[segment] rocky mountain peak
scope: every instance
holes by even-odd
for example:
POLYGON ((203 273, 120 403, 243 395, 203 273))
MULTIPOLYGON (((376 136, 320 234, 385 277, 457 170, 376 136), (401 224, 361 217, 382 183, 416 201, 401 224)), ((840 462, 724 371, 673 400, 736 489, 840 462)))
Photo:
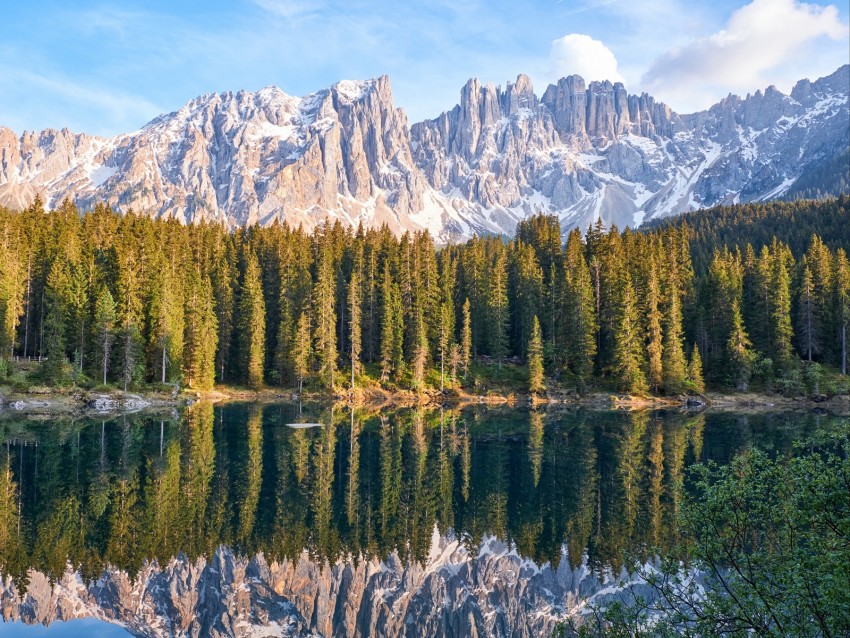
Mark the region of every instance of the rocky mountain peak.
POLYGON ((537 212, 557 214, 565 230, 597 220, 632 227, 648 219, 717 204, 773 198, 790 191, 795 181, 846 151, 850 137, 850 64, 825 78, 799 81, 789 97, 772 86, 741 99, 731 95, 705 111, 681 116, 648 94, 630 95, 623 84, 566 76, 536 95, 530 78, 522 74, 503 88, 471 78, 461 89, 457 105, 433 119, 410 125, 402 109, 396 109, 388 76, 359 81, 346 80, 304 97, 291 96, 273 85, 257 91, 211 93, 195 98, 176 111, 155 118, 140 130, 108 139, 52 129, 18 135, 0 127, 0 204, 21 209, 39 193, 49 207, 69 197, 85 210, 101 200, 120 210, 132 209, 185 222, 212 220, 235 226, 285 221, 312 229, 327 219, 366 227, 387 224, 396 233, 425 228, 445 240, 480 232, 512 234, 518 220, 537 212))

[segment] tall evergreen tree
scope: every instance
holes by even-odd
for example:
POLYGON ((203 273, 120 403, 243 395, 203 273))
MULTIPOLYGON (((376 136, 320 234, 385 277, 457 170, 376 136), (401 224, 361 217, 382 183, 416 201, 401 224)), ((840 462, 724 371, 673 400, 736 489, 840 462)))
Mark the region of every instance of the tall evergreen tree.
POLYGON ((310 376, 311 369, 312 349, 312 344, 310 320, 310 313, 305 309, 300 313, 293 345, 292 356, 294 372, 298 385, 298 393, 300 398, 303 392, 303 381, 310 376))
POLYGON ((596 353, 596 334, 597 330, 596 309, 593 284, 590 270, 585 259, 584 249, 579 231, 574 229, 569 235, 566 248, 564 272, 566 277, 564 295, 564 313, 563 324, 566 332, 561 342, 565 345, 568 365, 580 387, 584 387, 592 375, 594 358, 596 353))
POLYGON ((264 382, 265 307, 260 276, 260 268, 256 256, 250 246, 244 246, 243 251, 243 270, 240 282, 239 296, 236 317, 236 331, 238 338, 240 377, 251 387, 260 387, 264 382))
POLYGON ((391 374, 399 376, 403 365, 402 352, 403 335, 401 323, 402 319, 400 295, 398 287, 392 279, 389 264, 385 262, 381 288, 381 297, 382 311, 380 356, 381 354, 381 381, 387 381, 391 374))
POLYGON ((738 389, 744 391, 748 390, 754 359, 754 354, 750 348, 751 344, 745 329, 742 316, 737 299, 733 303, 731 314, 732 319, 729 337, 727 342, 728 358, 728 371, 732 384, 738 389))
POLYGON ((489 274, 489 283, 487 300, 488 314, 487 328, 489 337, 488 342, 489 354, 501 364, 508 351, 508 336, 507 331, 509 315, 508 310, 507 275, 507 253, 506 249, 500 249, 493 260, 489 274))
POLYGON ((787 248, 774 242, 772 249, 772 275, 771 314, 770 312, 772 339, 772 348, 782 369, 786 369, 791 366, 793 359, 793 349, 792 345, 793 333, 791 317, 791 283, 787 263, 791 258, 787 248))
POLYGON ((335 310, 336 298, 336 278, 334 270, 334 261, 333 248, 331 242, 332 237, 325 228, 324 234, 319 238, 317 272, 313 303, 316 352, 319 363, 319 375, 324 386, 331 390, 335 390, 335 377, 337 366, 337 359, 336 314, 335 310))
POLYGON ((814 354, 820 351, 820 336, 817 331, 816 320, 816 305, 813 279, 806 257, 802 260, 798 295, 797 322, 797 333, 800 349, 809 362, 812 362, 814 354))
POLYGON ((468 372, 472 354, 472 336, 471 327, 472 323, 471 316, 471 305, 469 299, 465 298, 462 308, 460 350, 460 366, 465 376, 468 372))
POLYGON ((682 314, 679 293, 676 286, 671 282, 668 291, 668 298, 667 311, 665 317, 662 365, 663 383, 665 390, 670 393, 677 393, 681 391, 687 375, 683 343, 682 314))
POLYGON ((44 302, 44 338, 46 359, 41 366, 43 375, 52 382, 58 381, 62 376, 64 367, 67 362, 66 355, 66 339, 65 341, 68 289, 69 285, 67 267, 63 259, 55 259, 52 265, 46 282, 44 302))
POLYGON ((542 335, 539 321, 536 315, 532 319, 531 333, 528 343, 526 359, 527 359, 529 392, 536 394, 544 390, 544 376, 542 335))
POLYGON ((349 323, 350 364, 351 370, 351 389, 354 390, 356 376, 360 374, 361 364, 360 358, 362 349, 361 306, 361 284, 360 265, 356 262, 352 272, 349 285, 348 305, 349 323))
POLYGON ((183 359, 183 375, 188 387, 198 390, 210 390, 214 386, 216 370, 216 354, 218 342, 218 323, 213 296, 213 286, 209 277, 204 274, 193 273, 189 280, 185 308, 185 355, 183 359))
POLYGON ((694 345, 691 352, 691 356, 687 370, 687 379, 694 392, 701 393, 705 391, 702 368, 702 360, 698 348, 694 345))
POLYGON ((661 388, 663 381, 662 314, 660 309, 661 297, 656 269, 652 265, 648 282, 646 302, 647 306, 647 344, 646 348, 647 354, 647 378, 650 389, 655 393, 661 388))
POLYGON ((102 382, 106 385, 110 361, 111 348, 114 341, 113 331, 116 320, 116 308, 112 295, 106 286, 101 286, 96 301, 94 325, 95 329, 96 343, 94 358, 98 369, 102 374, 102 382))
POLYGON ((621 285, 619 314, 614 337, 615 342, 614 357, 616 377, 620 387, 629 392, 643 392, 647 390, 646 377, 644 373, 642 340, 636 299, 630 276, 626 273, 621 285))
POLYGON ((833 306, 835 333, 836 340, 838 344, 838 361, 842 376, 847 374, 848 356, 848 324, 850 324, 850 263, 844 250, 840 247, 836 252, 835 259, 833 285, 833 306))

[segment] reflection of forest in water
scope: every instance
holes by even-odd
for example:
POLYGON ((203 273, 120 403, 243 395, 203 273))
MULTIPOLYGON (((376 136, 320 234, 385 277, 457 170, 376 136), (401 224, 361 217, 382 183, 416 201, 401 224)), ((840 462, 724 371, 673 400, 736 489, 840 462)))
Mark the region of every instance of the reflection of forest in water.
POLYGON ((68 560, 91 579, 108 563, 135 574, 147 557, 165 561, 181 552, 193 559, 225 543, 248 555, 262 551, 268 559, 297 556, 307 547, 315 557, 333 559, 341 555, 387 555, 396 549, 406 559, 427 557, 435 524, 443 531, 452 530, 474 548, 488 533, 515 543, 519 553, 538 562, 559 560, 564 543, 571 563, 579 563, 585 551, 592 566, 617 565, 624 550, 667 545, 675 538, 672 522, 678 505, 676 485, 685 479, 687 466, 699 459, 725 462, 752 443, 783 450, 808 429, 816 416, 567 411, 533 412, 507 409, 407 410, 377 414, 336 409, 312 410, 309 420, 324 422, 324 427, 294 429, 285 425, 298 418, 293 405, 215 407, 198 403, 177 422, 136 415, 110 420, 0 420, 0 567, 20 582, 29 567, 53 575, 64 573, 68 560))

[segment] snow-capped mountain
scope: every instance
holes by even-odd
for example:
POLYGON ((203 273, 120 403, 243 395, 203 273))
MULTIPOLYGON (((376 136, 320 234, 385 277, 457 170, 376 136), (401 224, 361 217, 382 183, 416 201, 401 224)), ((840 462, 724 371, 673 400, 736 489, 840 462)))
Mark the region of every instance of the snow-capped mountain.
POLYGON ((458 106, 434 119, 409 126, 403 110, 394 107, 389 78, 340 82, 326 90, 297 99, 272 86, 257 92, 207 94, 131 133, 105 138, 62 131, 25 132, 19 139, 10 129, 0 127, 0 204, 15 208, 29 205, 37 193, 51 207, 69 197, 85 210, 102 200, 117 208, 188 221, 215 220, 234 226, 285 221, 311 229, 326 219, 368 226, 387 224, 395 232, 425 228, 444 240, 482 232, 513 233, 518 220, 538 211, 558 214, 564 229, 585 226, 600 217, 608 224, 636 226, 646 220, 723 203, 768 200, 793 192, 794 184, 828 162, 846 156, 850 142, 850 66, 814 82, 800 80, 788 96, 771 87, 742 99, 731 95, 704 112, 680 116, 648 95, 629 95, 623 85, 566 77, 537 96, 528 77, 522 75, 503 89, 471 79, 462 89, 458 106))

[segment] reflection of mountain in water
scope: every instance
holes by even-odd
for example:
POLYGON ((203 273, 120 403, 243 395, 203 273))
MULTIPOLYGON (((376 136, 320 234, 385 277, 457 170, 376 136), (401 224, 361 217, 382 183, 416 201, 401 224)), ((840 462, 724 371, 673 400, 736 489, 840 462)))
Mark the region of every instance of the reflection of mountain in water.
POLYGON ((0 591, 3 616, 35 622, 90 615, 123 621, 138 634, 179 632, 249 635, 254 628, 288 626, 294 634, 316 632, 326 635, 462 635, 540 635, 550 630, 558 614, 577 610, 584 598, 614 592, 605 582, 619 571, 622 551, 669 543, 676 533, 671 524, 678 504, 673 488, 694 458, 724 461, 753 438, 784 447, 806 423, 773 417, 683 416, 673 414, 491 411, 409 411, 381 416, 325 411, 317 420, 334 425, 311 429, 286 428, 293 417, 290 406, 214 408, 204 404, 193 407, 181 422, 160 422, 140 417, 108 422, 0 423, 5 445, 0 457, 0 562, 7 577, 0 591), (453 530, 442 538, 434 529, 453 530))

